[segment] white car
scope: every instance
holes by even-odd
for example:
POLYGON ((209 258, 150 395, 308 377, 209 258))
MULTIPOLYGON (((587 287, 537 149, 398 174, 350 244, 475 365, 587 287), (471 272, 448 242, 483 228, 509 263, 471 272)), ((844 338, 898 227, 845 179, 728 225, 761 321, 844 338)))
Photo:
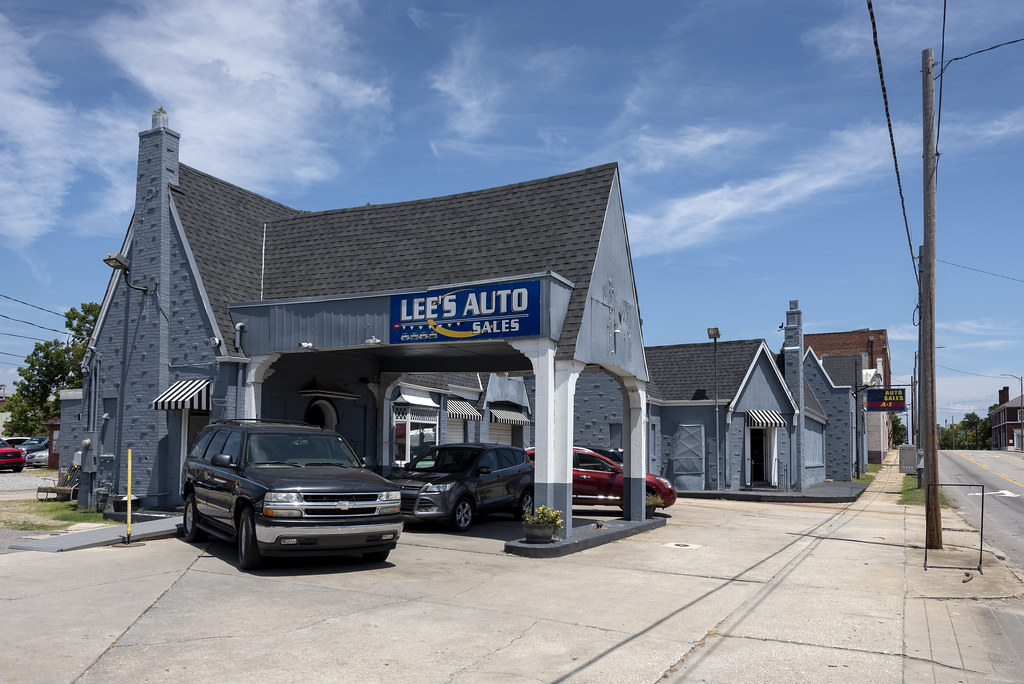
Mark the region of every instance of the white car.
POLYGON ((26 461, 26 466, 40 466, 44 467, 48 465, 49 453, 49 437, 44 435, 32 437, 20 443, 17 447, 25 453, 26 461))

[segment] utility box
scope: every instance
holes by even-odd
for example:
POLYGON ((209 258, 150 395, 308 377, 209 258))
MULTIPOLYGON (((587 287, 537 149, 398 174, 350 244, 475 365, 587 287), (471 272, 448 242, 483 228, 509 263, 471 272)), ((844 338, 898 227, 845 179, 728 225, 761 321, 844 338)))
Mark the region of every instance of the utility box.
POLYGON ((899 456, 900 472, 904 474, 916 474, 918 466, 918 450, 916 446, 912 445, 901 445, 899 448, 899 456))

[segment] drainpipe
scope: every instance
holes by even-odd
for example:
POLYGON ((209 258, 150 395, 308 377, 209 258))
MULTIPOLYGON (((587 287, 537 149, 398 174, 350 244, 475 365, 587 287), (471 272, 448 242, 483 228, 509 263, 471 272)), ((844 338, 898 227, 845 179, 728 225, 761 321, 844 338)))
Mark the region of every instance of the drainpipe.
MULTIPOLYGON (((235 418, 238 419, 242 418, 241 412, 243 399, 242 393, 244 384, 244 365, 240 360, 237 365, 236 392, 235 418)), ((240 355, 244 356, 244 352, 241 341, 245 325, 243 322, 239 322, 234 327, 235 334, 234 339, 234 345, 240 355)))

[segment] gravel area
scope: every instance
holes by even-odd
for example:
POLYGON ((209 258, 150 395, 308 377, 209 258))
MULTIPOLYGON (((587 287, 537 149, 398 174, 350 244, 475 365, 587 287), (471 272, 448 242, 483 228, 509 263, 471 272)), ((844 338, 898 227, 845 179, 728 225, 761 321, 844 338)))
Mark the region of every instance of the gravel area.
POLYGON ((4 471, 0 472, 0 492, 34 492, 39 485, 43 483, 43 477, 35 474, 41 470, 29 468, 24 470, 20 473, 13 473, 9 471, 4 471))

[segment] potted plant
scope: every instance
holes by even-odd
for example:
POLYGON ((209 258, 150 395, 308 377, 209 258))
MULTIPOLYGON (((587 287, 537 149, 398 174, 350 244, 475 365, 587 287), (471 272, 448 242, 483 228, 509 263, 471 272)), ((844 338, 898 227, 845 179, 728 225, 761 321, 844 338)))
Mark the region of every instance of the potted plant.
POLYGON ((563 528, 563 523, 560 511, 542 505, 535 508, 532 513, 523 513, 523 527, 526 543, 550 543, 555 532, 563 528))
POLYGON ((656 508, 665 508, 665 503, 661 496, 655 492, 648 492, 645 501, 645 518, 649 518, 653 517, 656 508))

